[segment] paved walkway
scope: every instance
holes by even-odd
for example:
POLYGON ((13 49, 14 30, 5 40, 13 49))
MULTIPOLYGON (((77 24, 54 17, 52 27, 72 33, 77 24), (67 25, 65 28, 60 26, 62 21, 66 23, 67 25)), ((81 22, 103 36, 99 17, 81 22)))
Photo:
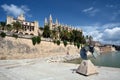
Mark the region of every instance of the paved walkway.
POLYGON ((26 60, 1 60, 0 63, 0 80, 120 80, 120 68, 115 68, 101 67, 97 67, 98 69, 99 74, 92 75, 90 76, 86 76, 88 77, 78 74, 74 71, 79 65, 74 64, 62 63, 48 63, 43 60, 39 59, 28 60, 28 59, 26 60))

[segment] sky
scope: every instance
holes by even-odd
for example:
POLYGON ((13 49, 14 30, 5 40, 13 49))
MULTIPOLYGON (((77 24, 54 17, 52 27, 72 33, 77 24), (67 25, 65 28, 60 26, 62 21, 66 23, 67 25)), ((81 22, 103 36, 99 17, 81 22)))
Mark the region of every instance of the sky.
POLYGON ((4 21, 6 20, 6 16, 8 15, 16 17, 22 13, 25 15, 27 21, 32 21, 36 20, 39 21, 39 25, 42 26, 44 25, 44 21, 45 17, 48 18, 50 14, 52 15, 54 23, 57 17, 58 21, 62 24, 65 24, 73 26, 77 28, 81 28, 83 31, 84 35, 89 35, 93 36, 93 39, 100 42, 110 44, 115 44, 120 45, 120 0, 0 0, 0 21, 4 21))

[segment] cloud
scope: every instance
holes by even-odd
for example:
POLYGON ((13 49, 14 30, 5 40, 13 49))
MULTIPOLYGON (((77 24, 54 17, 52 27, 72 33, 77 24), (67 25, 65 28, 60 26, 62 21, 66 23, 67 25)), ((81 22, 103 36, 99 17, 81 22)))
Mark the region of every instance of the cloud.
POLYGON ((83 30, 84 35, 91 35, 95 41, 99 41, 103 43, 110 44, 115 44, 120 45, 120 36, 119 38, 120 34, 120 23, 107 23, 109 24, 100 25, 96 25, 92 26, 94 25, 90 26, 80 26, 83 30))
POLYGON ((91 8, 84 9, 83 12, 88 12, 93 10, 93 7, 89 7, 91 8))
POLYGON ((102 27, 102 28, 107 29, 109 28, 120 27, 120 23, 107 23, 109 24, 104 24, 102 27))
POLYGON ((83 33, 85 36, 87 35, 91 36, 90 35, 94 38, 95 41, 100 41, 102 36, 102 34, 99 30, 99 27, 95 25, 93 26, 94 25, 90 26, 84 26, 82 27, 83 31, 83 33))
POLYGON ((95 7, 89 7, 91 8, 87 8, 81 11, 85 13, 85 14, 89 14, 91 16, 95 16, 97 12, 101 11, 98 9, 93 8, 95 7))
POLYGON ((10 5, 5 4, 1 5, 1 6, 7 14, 10 14, 14 16, 17 16, 21 14, 26 14, 30 9, 25 5, 20 6, 20 7, 16 5, 12 4, 10 5))
POLYGON ((120 34, 120 28, 118 27, 114 27, 116 28, 109 29, 105 29, 103 34, 102 39, 105 41, 109 41, 113 42, 118 41, 116 42, 120 41, 120 36, 119 38, 120 34))

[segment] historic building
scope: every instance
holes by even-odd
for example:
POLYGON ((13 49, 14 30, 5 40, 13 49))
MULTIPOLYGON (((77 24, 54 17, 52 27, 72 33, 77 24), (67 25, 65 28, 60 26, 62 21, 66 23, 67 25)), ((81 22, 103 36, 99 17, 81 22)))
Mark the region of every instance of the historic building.
POLYGON ((75 28, 71 26, 67 25, 60 24, 56 18, 55 24, 53 21, 51 14, 50 13, 49 19, 45 18, 45 20, 44 25, 48 25, 50 28, 50 30, 54 30, 59 27, 62 29, 60 30, 68 30, 69 31, 76 30, 83 31, 81 29, 75 28))
POLYGON ((38 36, 39 30, 39 25, 38 21, 30 22, 31 21, 26 21, 24 15, 22 14, 18 16, 17 19, 12 18, 14 17, 8 16, 7 17, 6 23, 9 24, 13 25, 12 24, 12 23, 17 21, 21 23, 23 29, 17 32, 25 35, 33 35, 38 36))

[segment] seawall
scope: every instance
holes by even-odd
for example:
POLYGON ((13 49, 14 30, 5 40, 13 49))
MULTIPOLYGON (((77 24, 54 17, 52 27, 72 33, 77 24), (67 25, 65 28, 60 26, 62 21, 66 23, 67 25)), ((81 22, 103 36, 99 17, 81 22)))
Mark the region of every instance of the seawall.
POLYGON ((33 58, 41 58, 46 57, 50 56, 49 57, 61 55, 66 55, 67 52, 69 52, 69 55, 75 55, 79 53, 80 49, 79 49, 73 45, 67 45, 67 47, 63 47, 65 46, 62 44, 59 45, 59 46, 56 44, 55 44, 52 42, 41 41, 41 43, 34 46, 32 43, 32 40, 31 39, 17 38, 17 39, 13 37, 9 37, 1 38, 0 36, 0 59, 18 59, 33 58))

